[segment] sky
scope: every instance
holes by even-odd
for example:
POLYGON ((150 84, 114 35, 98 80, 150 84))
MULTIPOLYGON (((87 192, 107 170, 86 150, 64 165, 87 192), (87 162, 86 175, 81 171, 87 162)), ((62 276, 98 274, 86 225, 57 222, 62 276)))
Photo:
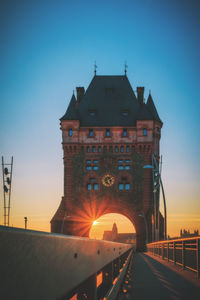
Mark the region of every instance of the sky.
MULTIPOLYGON (((178 235, 181 228, 193 230, 200 227, 200 123, 199 119, 200 113, 199 89, 200 83, 200 4, 198 0, 158 0, 131 0, 71 1, 67 0, 51 1, 1 0, 0 5, 0 134, 0 153, 8 163, 12 155, 14 159, 11 206, 11 225, 19 227, 24 227, 24 216, 28 217, 28 227, 32 229, 50 231, 50 220, 58 207, 63 193, 63 170, 61 138, 59 119, 65 112, 74 89, 78 86, 87 87, 92 79, 95 60, 98 67, 97 75, 124 75, 124 62, 128 64, 127 76, 134 90, 139 86, 144 86, 146 100, 150 90, 163 125, 161 143, 161 153, 163 157, 162 177, 166 193, 168 224, 168 233, 172 236, 178 235)), ((2 175, 0 181, 0 224, 3 224, 3 208, 2 175)))

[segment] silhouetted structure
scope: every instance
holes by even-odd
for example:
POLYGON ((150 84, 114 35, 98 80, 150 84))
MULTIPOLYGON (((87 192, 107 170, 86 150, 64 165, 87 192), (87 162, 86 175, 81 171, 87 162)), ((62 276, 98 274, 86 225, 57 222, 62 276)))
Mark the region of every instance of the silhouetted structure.
MULTIPOLYGON (((132 222, 136 230, 137 248, 143 250, 148 229, 148 240, 152 241, 152 216, 154 212, 154 206, 158 211, 159 190, 156 190, 156 205, 154 200, 155 190, 152 178, 152 169, 143 169, 144 165, 152 165, 152 154, 154 154, 159 165, 159 143, 161 135, 162 122, 159 117, 150 93, 146 103, 144 97, 144 87, 137 87, 137 97, 126 76, 99 76, 95 75, 86 91, 83 87, 76 87, 77 95, 73 94, 65 115, 60 119, 61 123, 64 157, 64 195, 57 211, 51 221, 51 232, 83 236, 88 236, 93 221, 106 213, 119 213, 129 218, 132 222)), ((163 239, 163 218, 160 214, 160 221, 157 225, 160 230, 159 239, 163 239)))
POLYGON ((118 231, 116 223, 114 223, 111 231, 104 231, 103 238, 103 240, 112 241, 123 243, 134 244, 136 243, 136 234, 134 233, 118 233, 118 231))
POLYGON ((199 235, 199 231, 198 230, 194 230, 193 234, 192 231, 190 234, 190 230, 182 229, 180 231, 180 236, 181 238, 194 237, 199 235))

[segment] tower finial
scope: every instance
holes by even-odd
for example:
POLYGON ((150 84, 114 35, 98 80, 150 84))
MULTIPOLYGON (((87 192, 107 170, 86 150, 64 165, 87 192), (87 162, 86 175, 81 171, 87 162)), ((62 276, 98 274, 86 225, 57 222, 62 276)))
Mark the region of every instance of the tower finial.
POLYGON ((95 60, 94 69, 94 75, 96 76, 97 67, 96 62, 95 60))
POLYGON ((124 64, 125 69, 124 71, 125 73, 125 77, 127 73, 127 71, 128 66, 125 60, 125 66, 124 64))

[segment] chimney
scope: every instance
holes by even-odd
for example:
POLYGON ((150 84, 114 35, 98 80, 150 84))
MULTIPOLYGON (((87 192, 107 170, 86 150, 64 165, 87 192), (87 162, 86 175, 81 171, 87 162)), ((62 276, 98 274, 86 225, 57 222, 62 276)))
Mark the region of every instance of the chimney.
POLYGON ((77 95, 77 102, 80 102, 82 98, 84 95, 85 91, 84 87, 76 87, 77 95))
POLYGON ((137 87, 137 98, 139 103, 142 104, 144 103, 144 87, 137 87))

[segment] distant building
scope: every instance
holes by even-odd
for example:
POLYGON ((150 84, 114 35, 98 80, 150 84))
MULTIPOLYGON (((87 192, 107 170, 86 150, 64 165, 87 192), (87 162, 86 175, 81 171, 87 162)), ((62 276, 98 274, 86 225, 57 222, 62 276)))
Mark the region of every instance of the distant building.
POLYGON ((111 231, 104 231, 103 238, 103 240, 119 242, 122 243, 135 244, 136 240, 136 233, 118 233, 118 231, 116 223, 114 223, 111 231))
POLYGON ((180 231, 180 236, 181 238, 194 237, 199 235, 199 231, 198 230, 194 230, 194 232, 192 233, 190 233, 190 230, 182 229, 180 231))

